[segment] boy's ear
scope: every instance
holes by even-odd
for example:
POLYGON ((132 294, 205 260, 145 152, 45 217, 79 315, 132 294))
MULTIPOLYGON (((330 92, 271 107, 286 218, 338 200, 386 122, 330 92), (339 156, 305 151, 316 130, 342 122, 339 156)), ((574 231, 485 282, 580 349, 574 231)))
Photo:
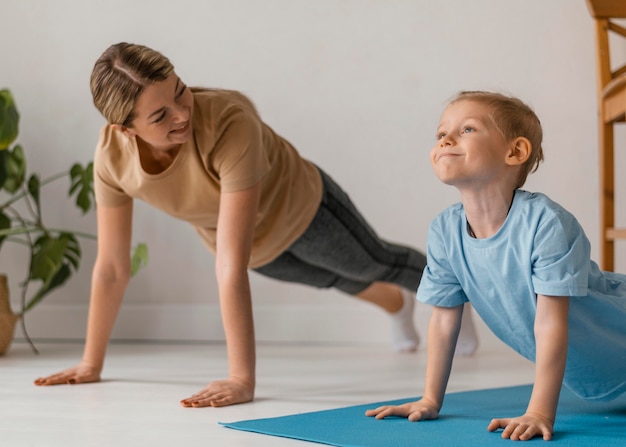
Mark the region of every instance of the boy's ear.
POLYGON ((507 152, 506 163, 512 166, 524 164, 532 154, 532 145, 528 139, 524 137, 518 137, 511 141, 508 154, 507 152))
POLYGON ((124 126, 120 124, 113 124, 112 123, 111 128, 116 131, 121 132, 127 136, 128 137, 134 137, 136 134, 132 129, 124 126))

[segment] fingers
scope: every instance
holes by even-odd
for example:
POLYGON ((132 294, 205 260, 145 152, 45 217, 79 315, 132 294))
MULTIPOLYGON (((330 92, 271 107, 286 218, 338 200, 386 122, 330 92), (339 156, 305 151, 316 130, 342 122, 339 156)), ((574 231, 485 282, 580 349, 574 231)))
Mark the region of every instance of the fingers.
POLYGON ((521 424, 509 424, 504 430, 502 434, 502 438, 506 439, 517 440, 529 440, 541 433, 540 430, 535 426, 519 423, 521 424))
POLYGON ((91 367, 79 366, 80 367, 71 368, 49 376, 35 379, 34 384, 38 386, 44 386, 64 384, 75 384, 96 382, 100 381, 100 376, 99 371, 91 367))
POLYGON ((505 419, 493 419, 488 426, 487 429, 492 432, 501 428, 503 429, 502 436, 503 439, 518 440, 529 440, 537 436, 542 436, 544 440, 549 441, 552 437, 552 432, 550 428, 541 424, 521 422, 515 419, 507 418, 505 419))
POLYGON ((204 389, 188 398, 180 400, 182 407, 192 407, 196 408, 205 407, 221 407, 235 404, 248 402, 253 400, 254 391, 253 386, 243 385, 232 380, 212 382, 204 389))
POLYGON ((201 408, 202 407, 217 407, 230 405, 236 403, 234 398, 235 397, 226 393, 199 393, 180 401, 182 406, 187 407, 201 408))
POLYGON ((365 412, 365 416, 374 417, 377 419, 383 419, 391 416, 404 417, 408 418, 409 421, 414 422, 427 419, 434 419, 439 415, 434 413, 432 409, 425 407, 406 406, 402 405, 403 406, 382 406, 375 409, 368 410, 365 412))
POLYGON ((370 417, 374 417, 377 419, 383 419, 390 416, 400 416, 404 417, 408 416, 398 407, 392 406, 382 406, 375 409, 369 410, 366 411, 365 415, 370 417))
POLYGON ((33 383, 38 386, 43 386, 63 384, 71 384, 80 383, 74 376, 66 373, 60 373, 49 376, 41 378, 37 378, 33 383))
POLYGON ((497 430, 501 428, 505 428, 508 424, 510 420, 511 419, 492 419, 487 427, 488 431, 492 432, 497 430))

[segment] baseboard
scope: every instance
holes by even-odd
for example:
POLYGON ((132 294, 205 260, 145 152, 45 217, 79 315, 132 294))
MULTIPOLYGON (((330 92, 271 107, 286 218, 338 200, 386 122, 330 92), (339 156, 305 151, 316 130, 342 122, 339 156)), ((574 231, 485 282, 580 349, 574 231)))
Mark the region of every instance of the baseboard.
MULTIPOLYGON (((382 312, 361 305, 329 310, 320 307, 254 306, 255 329, 257 341, 274 342, 381 342, 379 331, 361 330, 389 324, 388 319, 382 312)), ((112 340, 203 341, 224 341, 224 336, 219 307, 208 305, 124 305, 117 320, 112 336, 112 340)), ((38 339, 84 340, 87 315, 87 307, 68 305, 42 305, 34 312, 27 314, 26 324, 30 337, 38 339)), ((22 334, 20 328, 16 332, 16 338, 20 338, 22 334)))
MULTIPOLYGON (((257 305, 254 309, 255 329, 257 342, 286 343, 346 343, 389 344, 390 319, 372 306, 347 301, 342 305, 332 307, 320 306, 293 306, 257 305)), ((219 307, 214 305, 126 305, 122 307, 112 335, 112 340, 222 342, 224 337, 219 307)), ((87 307, 71 305, 41 305, 27 316, 26 323, 30 337, 36 340, 84 340, 87 317, 87 307)), ((421 336, 425 339, 428 320, 430 314, 428 306, 418 305, 415 320, 421 336)), ((475 314, 474 319, 482 346, 488 345, 492 342, 499 343, 475 314)), ((17 340, 24 338, 21 329, 17 328, 15 336, 17 340)))

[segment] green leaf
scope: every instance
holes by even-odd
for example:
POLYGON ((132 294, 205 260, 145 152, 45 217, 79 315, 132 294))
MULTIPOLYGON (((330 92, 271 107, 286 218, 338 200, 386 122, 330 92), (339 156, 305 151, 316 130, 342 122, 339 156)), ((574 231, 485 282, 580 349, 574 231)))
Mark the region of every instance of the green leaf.
POLYGON ((74 164, 70 170, 71 183, 69 193, 70 198, 77 191, 76 201, 76 205, 82 210, 83 214, 87 213, 95 202, 95 199, 93 183, 93 162, 91 162, 84 167, 78 163, 74 164))
POLYGON ((81 255, 80 244, 74 235, 69 233, 60 233, 57 238, 50 235, 44 235, 38 238, 34 243, 32 260, 29 281, 41 280, 42 284, 37 293, 32 297, 24 308, 24 312, 28 311, 44 298, 50 291, 66 282, 73 272, 78 270, 81 255))
POLYGON ((28 190, 36 206, 36 210, 37 216, 41 216, 40 193, 40 187, 41 183, 38 174, 32 174, 28 182, 28 190))
POLYGON ((68 240, 45 235, 38 238, 34 243, 31 269, 30 276, 30 280, 39 279, 45 282, 51 279, 62 265, 68 240))
POLYGON ((70 268, 67 264, 63 264, 52 278, 47 282, 43 283, 39 289, 28 302, 23 311, 25 313, 30 310, 35 306, 49 293, 54 289, 62 285, 71 277, 72 273, 70 268))
POLYGON ((18 136, 19 116, 12 94, 8 89, 0 90, 0 150, 3 150, 9 147, 18 136))
MULTIPOLYGON (((11 221, 10 219, 4 212, 0 210, 0 230, 8 229, 11 228, 11 221)), ((0 236, 0 248, 2 244, 2 243, 6 237, 7 236, 0 236)))
POLYGON ((148 246, 144 243, 140 243, 133 249, 131 257, 131 276, 134 276, 139 270, 147 265, 148 261, 148 246))
POLYGON ((23 149, 20 145, 16 145, 12 150, 8 151, 8 154, 5 165, 7 177, 3 185, 4 189, 11 194, 15 193, 21 186, 25 180, 26 170, 26 161, 23 149))
POLYGON ((7 178, 7 170, 6 166, 8 157, 8 151, 4 150, 0 150, 0 189, 2 189, 7 178))

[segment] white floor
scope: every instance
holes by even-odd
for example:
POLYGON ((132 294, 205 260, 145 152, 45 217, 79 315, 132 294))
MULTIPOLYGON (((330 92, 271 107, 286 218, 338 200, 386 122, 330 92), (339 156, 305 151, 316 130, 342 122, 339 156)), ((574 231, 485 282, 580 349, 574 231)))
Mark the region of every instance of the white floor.
MULTIPOLYGON (((419 395, 422 391, 425 357, 424 348, 415 354, 396 354, 381 345, 259 345, 256 400, 252 403, 222 408, 189 409, 180 407, 178 401, 203 388, 210 380, 224 378, 226 373, 225 347, 217 344, 176 344, 114 343, 110 347, 102 383, 88 385, 37 387, 32 384, 33 379, 72 365, 79 359, 83 345, 70 343, 38 343, 40 355, 34 355, 27 344, 16 341, 6 355, 0 358, 0 446, 72 447, 179 446, 185 445, 230 446, 312 447, 318 444, 238 431, 222 427, 217 422, 262 418, 341 407, 419 395)), ((456 359, 448 392, 532 383, 533 365, 494 340, 483 341, 478 353, 470 358, 456 359)))

